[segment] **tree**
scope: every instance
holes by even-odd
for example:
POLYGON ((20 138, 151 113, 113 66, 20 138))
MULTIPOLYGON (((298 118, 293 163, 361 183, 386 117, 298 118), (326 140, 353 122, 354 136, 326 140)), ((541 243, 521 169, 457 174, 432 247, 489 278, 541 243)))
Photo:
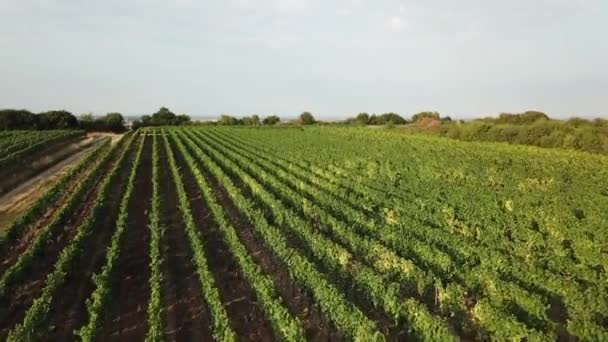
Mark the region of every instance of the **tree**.
POLYGON ((363 112, 358 114, 355 120, 358 124, 366 125, 369 123, 370 119, 370 117, 368 113, 363 112))
POLYGON ((104 121, 106 129, 113 132, 121 132, 125 130, 124 121, 124 120, 123 116, 119 113, 108 113, 102 120, 104 121))
POLYGON ((56 111, 49 111, 41 113, 37 115, 38 123, 38 129, 73 129, 78 128, 78 121, 74 115, 67 111, 63 110, 56 111))
POLYGON ((79 128, 91 132, 108 132, 108 131, 117 133, 122 132, 126 130, 125 121, 122 114, 114 112, 115 113, 108 113, 104 116, 96 119, 93 118, 92 114, 81 115, 79 118, 79 128))
POLYGON ((265 125, 274 125, 280 122, 280 118, 274 114, 263 119, 262 123, 265 125))
POLYGON ((241 119, 243 125, 260 125, 260 120, 259 116, 254 114, 255 115, 243 117, 242 120, 241 119))
POLYGON ((369 119, 368 122, 369 125, 376 125, 380 124, 378 122, 378 116, 377 118, 376 114, 372 114, 369 119))
POLYGON ((536 111, 526 111, 526 112, 519 114, 501 113, 497 119, 489 120, 496 123, 507 124, 505 123, 512 124, 530 124, 535 122, 539 120, 549 120, 548 115, 542 112, 536 111))
POLYGON ((142 115, 140 119, 133 122, 133 128, 136 129, 140 127, 147 126, 171 126, 182 125, 191 123, 191 119, 188 115, 184 114, 176 115, 170 110, 166 107, 161 107, 157 112, 151 115, 142 115))
POLYGON ((239 124, 239 120, 233 116, 223 114, 218 121, 218 124, 223 125, 237 125, 239 124))
POLYGON ((189 124, 191 123, 191 119, 188 115, 184 114, 182 114, 176 116, 175 121, 176 125, 184 125, 189 124))
POLYGON ((406 123, 406 120, 398 114, 397 113, 389 112, 390 113, 385 113, 379 116, 379 120, 381 124, 394 125, 401 125, 406 123))
POLYGON ((149 115, 142 115, 141 118, 141 122, 142 126, 149 126, 153 124, 152 117, 149 115))
POLYGON ((421 112, 413 115, 412 117, 412 121, 417 122, 425 118, 440 120, 440 115, 438 112, 424 111, 426 112, 421 112))
POLYGON ((299 119, 299 123, 303 125, 311 125, 316 123, 316 121, 313 115, 309 112, 304 112, 300 114, 299 119))
POLYGON ((26 110, 20 110, 7 109, 3 110, 0 110, 0 130, 27 129, 37 129, 37 119, 36 115, 26 110))
POLYGON ((165 107, 161 107, 156 113, 152 114, 152 124, 155 125, 159 126, 168 125, 175 125, 176 123, 176 115, 167 108, 165 107))
POLYGON ((79 114, 78 121, 83 122, 90 122, 94 121, 94 118, 92 113, 84 113, 80 115, 79 114))
POLYGON ((373 125, 399 125, 407 123, 405 119, 399 115, 395 113, 390 112, 379 115, 374 114, 369 117, 368 124, 373 125))

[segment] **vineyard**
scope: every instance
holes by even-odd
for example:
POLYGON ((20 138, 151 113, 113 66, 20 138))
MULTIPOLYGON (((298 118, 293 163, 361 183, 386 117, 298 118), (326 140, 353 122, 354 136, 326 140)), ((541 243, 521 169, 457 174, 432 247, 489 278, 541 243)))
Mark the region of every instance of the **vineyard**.
POLYGON ((0 167, 5 168, 17 163, 22 159, 55 143, 67 140, 74 137, 80 136, 84 133, 79 131, 57 130, 55 131, 6 131, 0 132, 0 167))
MULTIPOLYGON (((0 240, 0 340, 15 341, 47 340, 202 341, 308 341, 348 340, 367 341, 423 340, 608 341, 608 157, 577 152, 487 143, 471 143, 361 128, 312 127, 268 128, 190 127, 186 128, 146 128, 125 134, 117 144, 103 138, 23 215, 11 223, 0 240)), ((0 133, 0 164, 13 163, 43 144, 83 133, 52 131, 45 133, 0 133)))

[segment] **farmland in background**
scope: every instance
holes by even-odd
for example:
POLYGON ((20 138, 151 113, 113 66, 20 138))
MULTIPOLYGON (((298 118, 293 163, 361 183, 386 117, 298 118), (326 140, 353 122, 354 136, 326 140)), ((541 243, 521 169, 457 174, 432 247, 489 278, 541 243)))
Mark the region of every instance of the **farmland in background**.
MULTIPOLYGON (((463 340, 608 340, 608 157, 579 152, 489 143, 468 143, 436 137, 394 134, 386 131, 342 127, 268 128, 192 127, 188 128, 144 128, 127 134, 116 144, 101 138, 43 195, 8 226, 0 244, 0 339, 13 341, 42 340, 249 340, 253 341, 284 340, 413 340, 436 341, 463 340)), ((51 131, 19 134, 0 133, 0 165, 17 163, 43 139, 69 139, 82 133, 51 131)))

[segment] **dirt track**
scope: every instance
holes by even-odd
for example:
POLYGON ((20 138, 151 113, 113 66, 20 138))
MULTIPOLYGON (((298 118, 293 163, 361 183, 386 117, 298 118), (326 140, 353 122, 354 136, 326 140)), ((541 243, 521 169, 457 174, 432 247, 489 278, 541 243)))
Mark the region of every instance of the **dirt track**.
POLYGON ((122 135, 101 133, 91 133, 84 139, 67 146, 62 150, 39 159, 32 163, 33 168, 40 167, 41 164, 52 165, 33 177, 28 179, 7 193, 0 196, 0 236, 3 235, 5 230, 14 219, 25 212, 33 203, 57 182, 64 175, 83 158, 86 153, 103 137, 108 136, 112 139, 112 143, 118 141, 122 135), (67 151, 75 151, 66 158, 67 151))

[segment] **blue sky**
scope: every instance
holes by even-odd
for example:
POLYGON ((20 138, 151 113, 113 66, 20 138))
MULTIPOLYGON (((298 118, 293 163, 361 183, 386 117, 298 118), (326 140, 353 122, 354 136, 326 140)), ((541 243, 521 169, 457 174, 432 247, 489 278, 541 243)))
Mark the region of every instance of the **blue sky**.
POLYGON ((175 112, 209 116, 225 113, 240 115, 255 113, 294 116, 307 109, 320 118, 341 118, 361 112, 397 112, 407 116, 422 110, 436 110, 454 117, 475 117, 537 108, 557 117, 580 116, 608 116, 608 0, 517 0, 501 1, 467 0, 233 0, 204 1, 186 0, 0 0, 0 108, 27 108, 34 111, 64 108, 75 113, 119 111, 128 114, 150 113, 165 105, 175 112))

